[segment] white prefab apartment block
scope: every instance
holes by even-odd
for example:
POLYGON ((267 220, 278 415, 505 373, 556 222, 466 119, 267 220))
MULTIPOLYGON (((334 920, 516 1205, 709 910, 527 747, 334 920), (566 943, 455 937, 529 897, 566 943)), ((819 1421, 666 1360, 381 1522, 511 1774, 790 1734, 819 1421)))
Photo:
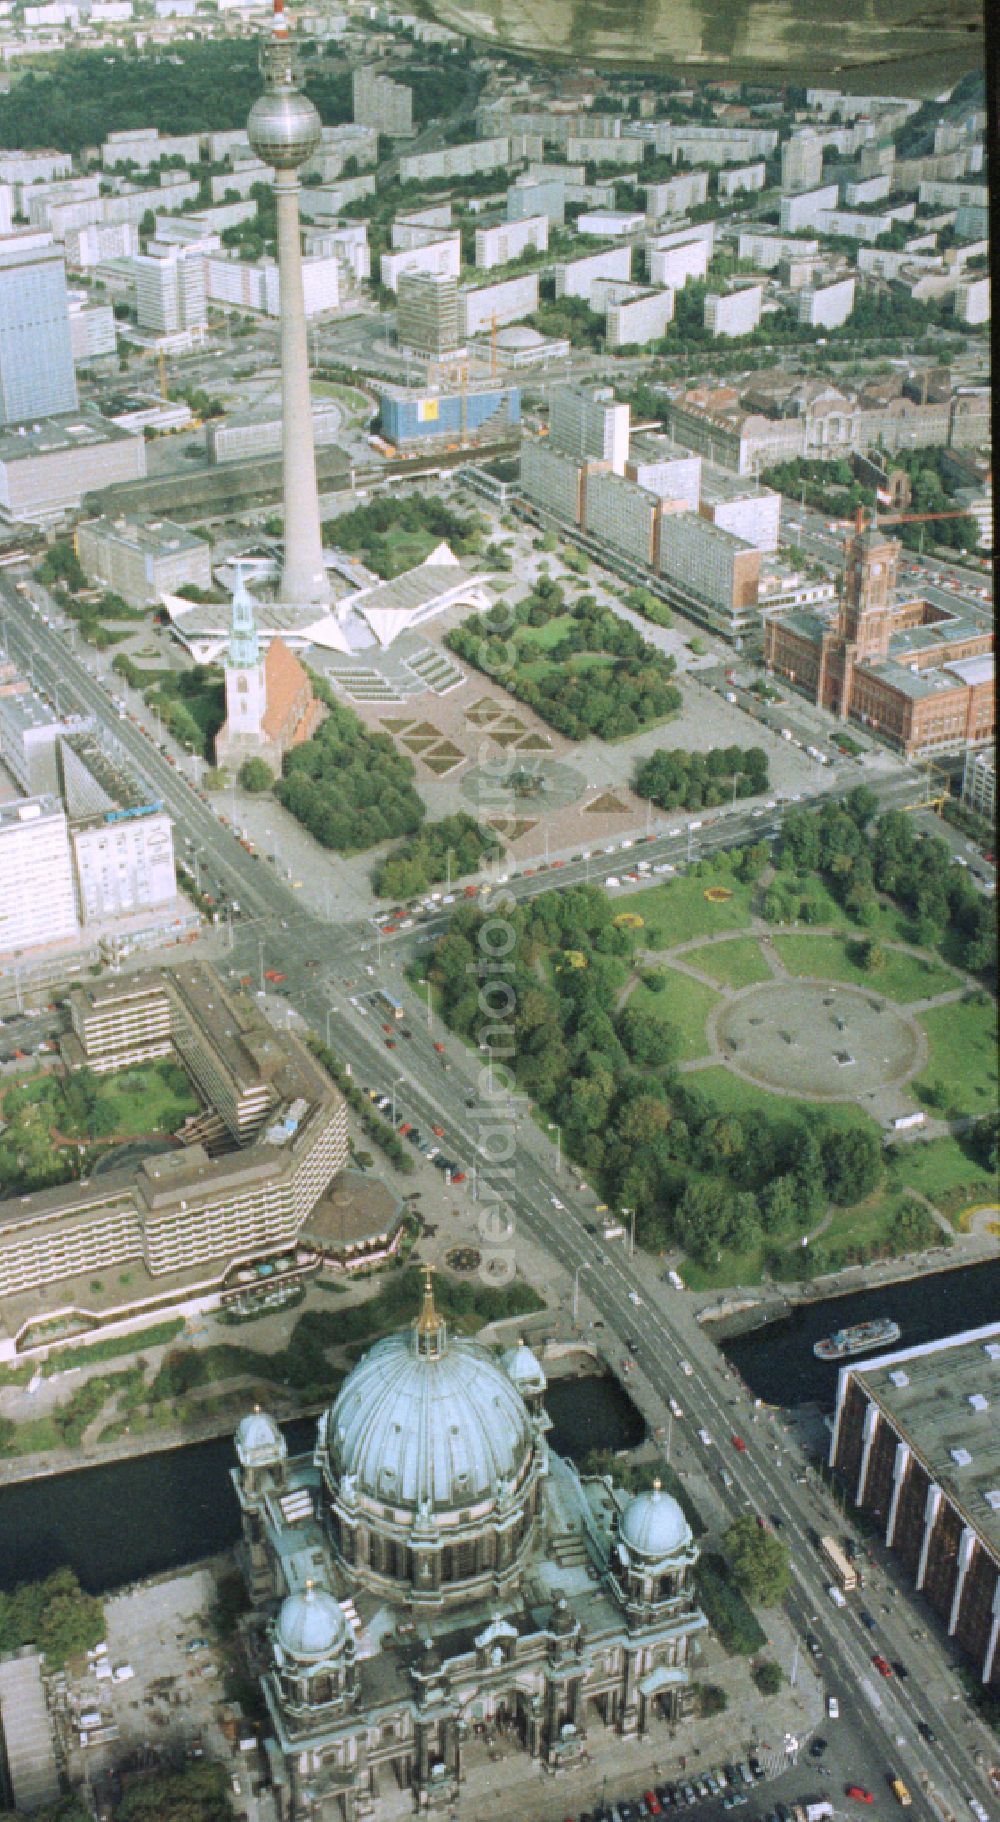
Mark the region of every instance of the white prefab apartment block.
POLYGON ((399 177, 401 182, 423 182, 451 178, 461 178, 508 168, 511 161, 511 145, 509 137, 503 136, 448 146, 440 150, 401 156, 399 160, 399 177))
POLYGON ((763 293, 763 286, 753 285, 724 295, 716 294, 706 294, 704 310, 704 326, 714 336, 734 337, 753 332, 760 322, 763 293))
POLYGON ((618 238, 640 232, 646 224, 645 214, 602 209, 581 212, 577 219, 576 230, 578 234, 604 238, 618 238))
POLYGON ((757 618, 761 556, 758 550, 698 513, 665 514, 661 520, 659 566, 661 575, 708 610, 712 620, 721 630, 736 633, 746 630, 757 618))
POLYGON ((74 888, 72 858, 66 817, 56 797, 46 795, 0 804, 0 954, 6 955, 73 939, 79 932, 74 888))
POLYGON ((698 237, 667 247, 652 247, 647 255, 650 280, 653 285, 668 287, 672 290, 680 289, 690 280, 699 280, 706 277, 711 248, 707 241, 698 237))
POLYGON ((508 188, 506 202, 507 221, 513 222, 545 215, 551 225, 561 226, 564 222, 566 197, 566 178, 560 177, 534 178, 530 176, 521 176, 508 188))
POLYGON ((77 269, 86 269, 95 266, 105 259, 131 257, 139 253, 139 238, 137 225, 124 222, 115 224, 96 223, 67 231, 65 238, 65 250, 67 265, 77 269))
POLYGON ((93 303, 89 299, 70 296, 68 306, 71 347, 74 363, 83 364, 89 361, 114 355, 117 347, 116 325, 113 309, 110 304, 93 303))
POLYGON ((824 141, 813 129, 807 129, 791 136, 783 145, 781 151, 781 188, 784 194, 807 191, 817 186, 822 179, 824 141))
POLYGON ((740 232, 737 245, 738 256, 741 262, 746 261, 762 271, 775 271, 783 258, 811 257, 819 252, 819 242, 816 238, 791 237, 765 231, 746 230, 740 232))
POLYGON ((676 447, 668 439, 653 433, 640 433, 631 438, 630 451, 626 471, 628 477, 663 500, 682 502, 690 511, 697 511, 701 494, 702 460, 701 455, 677 454, 676 447))
POLYGON ((118 820, 113 814, 73 828, 71 835, 81 918, 85 926, 107 917, 120 916, 172 902, 177 893, 171 817, 160 811, 118 820))
POLYGON ((653 222, 665 217, 681 215, 706 203, 708 195, 708 171, 697 171, 690 173, 682 174, 662 182, 650 182, 645 187, 646 213, 648 221, 653 222))
POLYGON ((956 287, 954 305, 955 314, 957 319, 970 326, 986 324, 990 319, 991 298, 990 293, 990 277, 983 276, 963 281, 956 287))
POLYGON ((581 460, 592 459, 608 462, 614 473, 623 475, 629 451, 630 409, 628 403, 617 402, 610 390, 591 392, 582 387, 559 386, 550 393, 550 441, 552 446, 581 460))
POLYGON ((854 305, 856 279, 852 276, 826 285, 806 287, 800 291, 798 301, 798 322, 811 327, 835 328, 841 326, 851 316, 854 305))
POLYGON ((528 249, 543 251, 548 247, 549 220, 545 214, 517 221, 504 223, 488 228, 476 229, 474 261, 477 269, 486 270, 505 265, 528 249))
POLYGON ((380 258, 380 281, 384 288, 396 291, 401 273, 420 271, 458 278, 461 265, 461 238, 457 232, 429 242, 425 245, 382 254, 380 258))
POLYGON ((721 198, 729 198, 740 193, 761 191, 765 186, 766 168, 764 162, 756 162, 751 164, 720 170, 718 177, 718 193, 721 198))
POLYGON ((710 488, 706 488, 706 497, 702 498, 700 510, 713 523, 763 552, 774 553, 778 548, 780 521, 781 496, 772 490, 763 488, 751 492, 728 495, 728 489, 715 498, 710 488))
POLYGON ((173 246, 161 253, 141 255, 134 260, 138 322, 140 327, 167 334, 205 327, 207 322, 206 263, 202 245, 196 244, 173 246))
POLYGON ((782 195, 779 207, 779 226, 782 233, 787 234, 803 228, 812 228, 818 226, 818 218, 822 212, 836 208, 839 201, 839 187, 835 182, 793 195, 782 195))
POLYGON ((620 167, 639 169, 645 156, 645 148, 642 142, 632 139, 609 139, 587 135, 568 135, 566 143, 566 158, 571 162, 610 164, 620 167))
POLYGON ((460 323, 463 339, 490 330, 495 321, 498 328, 517 322, 536 311, 539 303, 539 273, 531 272, 489 285, 464 287, 459 295, 460 323))
POLYGON ((672 289, 643 290, 637 297, 610 303, 606 311, 607 333, 607 346, 613 350, 632 345, 643 345, 663 337, 674 315, 674 294, 672 289))
POLYGON ((556 262, 554 266, 555 297, 580 297, 590 305, 594 281, 602 278, 631 280, 632 245, 624 245, 584 258, 556 262))
POLYGON ((656 153, 676 159, 682 157, 694 165, 723 165, 767 158, 777 147, 778 135, 774 129, 754 127, 716 126, 687 126, 661 121, 637 123, 633 132, 652 142, 656 153))
MULTIPOLYGON (((278 264, 271 259, 253 263, 214 256, 206 261, 207 291, 210 300, 277 317, 280 313, 280 285, 278 264)), ((339 304, 339 266, 334 256, 314 255, 302 259, 304 309, 307 317, 336 309, 339 304)))

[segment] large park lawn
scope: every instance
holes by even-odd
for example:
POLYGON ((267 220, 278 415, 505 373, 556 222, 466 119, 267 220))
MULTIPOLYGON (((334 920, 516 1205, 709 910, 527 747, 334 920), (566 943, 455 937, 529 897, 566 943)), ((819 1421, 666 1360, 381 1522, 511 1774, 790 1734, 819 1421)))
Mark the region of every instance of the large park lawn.
POLYGON ((919 1016, 930 1043, 929 1061, 920 1081, 913 1084, 913 1093, 923 1106, 955 1118, 965 1115, 980 1116, 995 1110, 998 1098, 998 1076, 995 1004, 986 993, 978 993, 966 1000, 933 1009, 919 1016))
POLYGON ((642 985, 638 986, 628 998, 629 1007, 642 1010, 677 1030, 682 1040, 677 1060, 686 1061, 705 1056, 708 1051, 705 1029, 707 1019, 720 997, 712 988, 673 969, 663 968, 659 971, 668 982, 662 991, 654 992, 642 985))
POLYGON ((689 964, 723 985, 737 989, 757 984, 771 977, 772 972, 763 956, 757 938, 737 938, 725 942, 708 944, 699 950, 691 950, 686 958, 689 964))
POLYGON ((950 1135, 931 1140, 917 1140, 897 1146, 889 1168, 889 1181, 897 1190, 911 1190, 925 1195, 941 1213, 953 1220, 968 1205, 997 1199, 997 1182, 968 1155, 959 1139, 950 1135))
MULTIPOLYGON (((774 1093, 736 1076, 722 1065, 712 1065, 688 1075, 687 1081, 699 1090, 719 1113, 745 1118, 759 1112, 765 1113, 769 1119, 796 1121, 801 1120, 801 1104, 790 1097, 774 1093)), ((858 1127, 880 1132, 880 1128, 867 1112, 851 1101, 839 1103, 824 1103, 820 1116, 823 1124, 843 1129, 858 1127)))
MULTIPOLYGON (((639 946, 663 951, 702 934, 745 929, 751 924, 751 888, 720 872, 716 875, 699 877, 691 875, 675 878, 664 884, 630 893, 627 899, 627 909, 643 918, 646 928, 639 935, 639 946), (733 895, 720 903, 706 900, 704 892, 715 884, 723 885, 733 895)), ((703 965, 699 956, 694 965, 703 965)))
POLYGON ((886 949, 884 953, 884 966, 869 972, 855 960, 852 951, 856 937, 790 934, 774 936, 774 949, 791 975, 839 981, 869 988, 889 999, 902 1002, 931 998, 958 986, 960 982, 950 970, 916 956, 886 949))

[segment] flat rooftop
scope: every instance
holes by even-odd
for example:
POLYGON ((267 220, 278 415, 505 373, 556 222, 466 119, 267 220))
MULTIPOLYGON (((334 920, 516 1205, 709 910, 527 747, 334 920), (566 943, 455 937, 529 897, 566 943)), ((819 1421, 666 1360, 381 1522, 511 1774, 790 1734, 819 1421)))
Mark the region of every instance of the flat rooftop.
POLYGON ((0 432, 0 462, 7 462, 131 439, 131 433, 104 419, 95 411, 82 407, 77 411, 44 419, 40 423, 8 428, 0 432))
POLYGON ((899 1350, 849 1370, 857 1383, 876 1402, 946 1494, 1000 1562, 1000 1326, 999 1322, 913 1348, 899 1350))
POLYGON ((113 541, 139 554, 160 557, 180 552, 209 548, 205 539, 174 522, 165 519, 142 522, 121 520, 116 522, 107 518, 88 522, 80 528, 113 541))

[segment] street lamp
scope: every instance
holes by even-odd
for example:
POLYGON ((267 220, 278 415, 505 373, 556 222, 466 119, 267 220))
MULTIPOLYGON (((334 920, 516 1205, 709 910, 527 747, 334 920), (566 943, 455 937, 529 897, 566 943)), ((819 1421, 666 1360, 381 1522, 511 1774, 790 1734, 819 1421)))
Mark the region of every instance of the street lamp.
POLYGON ((635 1208, 629 1208, 623 1207, 621 1213, 630 1217, 630 1230, 629 1253, 630 1258, 634 1257, 635 1249, 635 1228, 636 1212, 635 1208))
POLYGON ((420 977, 420 983, 426 987, 427 991, 427 1021, 428 1031, 430 1032, 432 1028, 432 991, 430 979, 426 977, 420 977))
POLYGON ((579 1282, 582 1271, 586 1269, 592 1269, 591 1262, 585 1260, 580 1262, 575 1269, 573 1284, 572 1311, 572 1319, 574 1327, 577 1325, 578 1317, 579 1289, 579 1282))
POLYGON ((556 1168, 556 1173, 560 1175, 561 1169, 561 1128, 554 1122, 547 1123, 547 1130, 556 1132, 556 1147, 557 1151, 556 1168))

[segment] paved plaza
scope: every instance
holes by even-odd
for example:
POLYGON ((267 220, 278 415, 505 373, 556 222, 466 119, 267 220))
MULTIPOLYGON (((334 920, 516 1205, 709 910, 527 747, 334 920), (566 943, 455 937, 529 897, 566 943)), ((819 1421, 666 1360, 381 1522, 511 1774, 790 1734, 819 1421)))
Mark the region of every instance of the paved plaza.
POLYGON ((902 1008, 868 991, 844 984, 775 981, 749 988, 723 1004, 714 1015, 716 1039, 727 1061, 739 1074, 778 1090, 839 1100, 854 1099, 904 1079, 919 1066, 924 1048, 919 1026, 902 1008))

